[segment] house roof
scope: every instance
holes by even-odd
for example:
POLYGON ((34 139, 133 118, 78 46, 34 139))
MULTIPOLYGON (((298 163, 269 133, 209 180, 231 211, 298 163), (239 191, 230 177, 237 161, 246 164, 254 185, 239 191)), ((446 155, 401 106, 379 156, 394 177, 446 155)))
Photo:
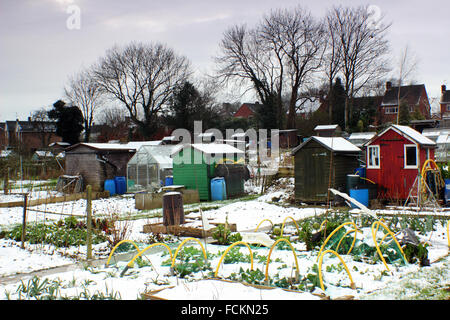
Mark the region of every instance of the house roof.
POLYGON ((420 133, 414 129, 408 126, 400 125, 392 125, 386 129, 366 143, 365 142, 364 146, 371 144, 374 140, 383 135, 388 131, 393 129, 401 135, 407 138, 407 139, 417 143, 423 146, 428 146, 433 147, 437 146, 435 142, 424 135, 420 133))
POLYGON ((368 139, 368 140, 372 138, 376 135, 376 132, 354 132, 356 133, 352 133, 348 138, 349 140, 358 139, 368 139))
POLYGON ((293 149, 291 154, 293 155, 311 141, 316 141, 323 146, 329 150, 336 152, 358 153, 362 150, 344 138, 340 137, 322 137, 312 136, 300 145, 293 149))
POLYGON ((315 131, 322 130, 335 130, 339 127, 338 126, 337 124, 333 124, 331 125, 317 125, 314 129, 315 131))
POLYGON ((203 153, 208 154, 244 154, 244 152, 243 151, 228 144, 224 144, 212 143, 204 144, 198 143, 200 144, 186 144, 181 147, 173 152, 172 155, 188 147, 191 147, 203 153))
POLYGON ((72 150, 79 146, 86 146, 93 149, 102 150, 121 150, 123 151, 128 150, 129 152, 133 152, 137 150, 142 146, 149 145, 157 145, 162 144, 160 140, 156 141, 145 141, 131 142, 123 144, 117 143, 79 143, 71 146, 66 149, 68 151, 72 150))
POLYGON ((244 105, 248 107, 252 112, 257 112, 257 109, 262 105, 258 103, 243 103, 242 107, 243 105, 244 107, 244 105))
POLYGON ((35 153, 38 157, 52 157, 54 156, 52 152, 48 151, 40 150, 36 150, 35 153))
MULTIPOLYGON (((420 99, 422 92, 425 88, 425 84, 421 84, 417 85, 401 86, 400 89, 400 99, 405 99, 409 105, 415 105, 419 104, 420 99)), ((392 87, 386 91, 381 103, 381 106, 398 106, 398 100, 399 86, 396 87, 392 87)))
POLYGON ((64 142, 53 142, 49 144, 49 147, 52 147, 59 146, 64 148, 70 146, 70 143, 64 142))
POLYGON ((56 132, 56 122, 52 121, 20 121, 17 120, 13 121, 6 121, 5 124, 7 130, 10 131, 14 131, 19 130, 22 132, 56 132))
POLYGON ((149 145, 145 145, 140 147, 134 156, 130 159, 129 164, 140 163, 142 159, 147 162, 148 160, 145 155, 149 156, 155 160, 155 162, 159 164, 160 168, 172 168, 173 160, 171 157, 171 154, 178 150, 181 147, 178 145, 161 145, 153 146, 149 145))

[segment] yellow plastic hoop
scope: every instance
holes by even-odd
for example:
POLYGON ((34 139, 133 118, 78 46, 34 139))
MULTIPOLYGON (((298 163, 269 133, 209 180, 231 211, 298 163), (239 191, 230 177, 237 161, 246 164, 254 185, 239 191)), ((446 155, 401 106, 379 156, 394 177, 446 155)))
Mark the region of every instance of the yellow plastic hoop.
POLYGON ((363 232, 357 229, 353 229, 348 231, 342 236, 342 237, 339 242, 335 250, 334 251, 338 252, 338 250, 340 246, 341 243, 345 237, 346 236, 350 233, 355 232, 355 236, 353 240, 352 244, 347 254, 349 254, 352 250, 356 241, 356 232, 362 233, 363 232))
POLYGON ((448 221, 447 224, 447 230, 448 242, 448 246, 450 250, 450 221, 448 221))
POLYGON ((297 223, 293 217, 289 216, 285 218, 282 224, 280 236, 283 236, 283 232, 285 223, 287 219, 291 219, 294 223, 297 229, 298 234, 300 234, 299 227, 297 223))
POLYGON ((121 241, 117 243, 111 251, 111 252, 106 263, 106 266, 108 266, 112 257, 113 254, 118 247, 119 246, 123 243, 127 242, 132 243, 138 252, 139 254, 140 250, 139 247, 137 245, 134 241, 130 240, 121 240, 121 241))
POLYGON ((325 291, 323 283, 322 270, 322 266, 323 258, 325 254, 330 253, 334 254, 335 256, 339 258, 340 262, 343 264, 346 271, 348 275, 351 282, 351 284, 350 285, 352 289, 355 289, 355 285, 353 281, 353 279, 349 270, 346 264, 340 255, 336 252, 332 250, 325 250, 320 256, 318 270, 319 268, 319 275, 320 285, 322 290, 325 291))
POLYGON ((272 227, 273 227, 274 224, 273 223, 270 219, 265 219, 263 220, 259 223, 254 231, 254 232, 258 232, 257 231, 263 222, 267 221, 271 223, 272 227))
POLYGON ((319 231, 322 230, 323 225, 325 224, 325 226, 328 221, 328 220, 325 219, 321 224, 319 228, 319 231))
MULTIPOLYGON (((325 246, 332 236, 340 229, 347 225, 353 225, 354 229, 353 230, 359 230, 354 222, 347 222, 342 224, 334 230, 330 234, 326 239, 322 245, 317 258, 316 262, 318 261, 325 246)), ((353 242, 351 247, 347 253, 348 254, 350 253, 353 248, 354 244, 355 243, 357 234, 356 231, 355 232, 355 234, 353 242)), ((348 234, 347 232, 344 236, 348 234)), ((340 243, 341 242, 339 242, 338 247, 340 243)))
POLYGON ((155 243, 148 246, 141 251, 136 255, 133 258, 127 265, 128 267, 132 267, 135 260, 139 257, 145 252, 151 248, 157 246, 162 246, 166 248, 169 252, 171 259, 172 257, 172 252, 170 248, 170 247, 163 243, 155 243))
POLYGON ((229 246, 222 255, 216 268, 214 276, 217 277, 217 276, 219 269, 220 266, 227 253, 235 246, 241 244, 245 245, 249 249, 251 262, 251 270, 253 270, 253 254, 251 249, 248 243, 241 241, 237 241, 229 246))
POLYGON ((284 238, 280 238, 282 239, 278 239, 272 246, 270 250, 267 258, 265 274, 265 281, 269 280, 268 279, 268 271, 270 262, 270 258, 273 250, 278 243, 284 241, 282 242, 286 242, 290 247, 294 255, 295 262, 296 266, 296 278, 298 278, 299 272, 299 268, 297 254, 296 256, 295 250, 292 245, 290 241, 284 238))
POLYGON ((380 246, 385 239, 387 235, 385 235, 379 243, 376 241, 376 237, 375 226, 377 226, 377 232, 378 230, 378 226, 381 225, 388 233, 392 238, 397 245, 405 261, 407 261, 404 253, 400 245, 392 232, 385 224, 380 221, 375 221, 372 225, 372 235, 375 246, 380 258, 388 271, 390 271, 390 270, 381 252, 380 246))
POLYGON ((207 261, 207 257, 206 252, 203 245, 202 244, 197 238, 188 238, 184 240, 183 240, 177 248, 174 255, 172 259, 171 268, 173 268, 175 263, 175 261, 179 251, 183 245, 187 242, 191 240, 195 241, 200 245, 203 252, 204 257, 205 261, 207 261))

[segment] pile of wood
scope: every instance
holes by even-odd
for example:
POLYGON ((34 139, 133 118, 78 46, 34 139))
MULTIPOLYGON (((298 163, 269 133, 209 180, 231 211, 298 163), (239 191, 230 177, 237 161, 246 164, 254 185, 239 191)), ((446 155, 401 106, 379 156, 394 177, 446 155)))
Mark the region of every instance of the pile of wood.
POLYGON ((83 191, 83 179, 81 175, 73 176, 67 175, 63 175, 58 177, 58 179, 56 187, 57 191, 65 193, 79 193, 83 191))

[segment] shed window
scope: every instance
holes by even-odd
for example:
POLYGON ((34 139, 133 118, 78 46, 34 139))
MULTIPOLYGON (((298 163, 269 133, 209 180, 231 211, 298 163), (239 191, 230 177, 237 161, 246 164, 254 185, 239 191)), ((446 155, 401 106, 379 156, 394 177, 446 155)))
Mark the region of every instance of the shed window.
POLYGON ((416 145, 405 145, 404 149, 405 167, 406 168, 417 168, 418 166, 418 159, 417 150, 418 150, 416 145))
POLYGON ((376 146, 369 146, 368 149, 368 168, 380 168, 380 148, 377 144, 376 146))

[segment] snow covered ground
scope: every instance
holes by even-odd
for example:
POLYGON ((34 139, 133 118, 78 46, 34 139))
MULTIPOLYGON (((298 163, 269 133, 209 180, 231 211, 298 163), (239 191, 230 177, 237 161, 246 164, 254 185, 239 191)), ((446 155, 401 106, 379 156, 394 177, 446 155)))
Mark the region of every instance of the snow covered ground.
MULTIPOLYGON (((211 280, 211 271, 199 271, 182 278, 172 275, 168 264, 169 254, 161 247, 157 250, 150 250, 146 256, 148 263, 140 266, 136 264, 120 277, 128 261, 119 261, 108 266, 73 267, 46 275, 39 279, 57 285, 61 297, 85 297, 102 294, 130 300, 139 299, 142 293, 163 289, 153 295, 166 299, 257 299, 302 299, 313 300, 324 294, 333 298, 350 295, 358 299, 409 299, 417 297, 420 292, 429 288, 450 286, 450 259, 448 255, 447 230, 438 223, 435 231, 419 237, 423 241, 427 241, 432 245, 428 248, 430 261, 435 262, 429 267, 419 267, 418 263, 404 266, 392 264, 388 272, 381 262, 370 264, 354 260, 351 255, 342 255, 356 286, 356 290, 351 289, 349 277, 337 258, 332 255, 325 256, 323 266, 323 277, 326 288, 325 292, 316 287, 314 292, 291 292, 278 288, 272 290, 243 285, 239 283, 211 280)), ((198 207, 204 207, 203 215, 211 222, 236 223, 238 231, 253 231, 262 220, 268 219, 275 224, 281 224, 288 217, 298 220, 323 214, 327 208, 302 208, 278 204, 288 200, 293 191, 292 182, 288 179, 278 187, 267 190, 266 194, 250 200, 217 202, 189 205, 185 207, 186 217, 192 226, 202 225, 198 207)), ((29 272, 73 264, 85 258, 86 250, 84 246, 59 249, 43 244, 32 245, 27 242, 25 250, 20 248, 21 243, 0 238, 0 299, 25 299, 23 291, 19 290, 21 279, 25 285, 33 278, 29 272)), ((135 209, 133 196, 119 196, 93 201, 94 218, 114 213, 131 217, 128 239, 139 243, 141 249, 147 245, 149 235, 141 232, 145 224, 162 221, 160 209, 143 212, 135 209)), ((292 277, 295 273, 295 258, 291 250, 273 250, 268 268, 265 259, 254 259, 254 270, 259 270, 279 279, 292 277)), ((304 245, 294 244, 301 279, 314 273, 313 269, 317 262, 317 251, 305 251, 304 245)), ((41 211, 79 215, 85 215, 87 201, 79 200, 70 202, 50 204, 33 208, 41 211)), ((23 207, 11 208, 0 208, 0 231, 9 229, 14 225, 22 222, 23 207)), ((251 268, 249 262, 222 263, 218 271, 218 277, 225 278, 251 268)), ((228 246, 205 244, 210 266, 215 272, 222 254, 228 246)), ((33 211, 28 211, 28 222, 56 221, 66 216, 33 211)), ((95 257, 107 258, 109 253, 106 242, 94 246, 95 257)), ((256 257, 268 257, 269 247, 251 247, 256 257)), ((358 239, 368 243, 372 242, 370 228, 365 228, 363 233, 358 235, 358 239)), ((168 243, 174 253, 181 239, 173 237, 174 243, 168 243)), ((193 240, 184 245, 200 249, 200 245, 193 240)), ((295 232, 295 226, 286 224, 285 233, 295 232)), ((239 246, 241 254, 249 254, 248 248, 239 246)))

